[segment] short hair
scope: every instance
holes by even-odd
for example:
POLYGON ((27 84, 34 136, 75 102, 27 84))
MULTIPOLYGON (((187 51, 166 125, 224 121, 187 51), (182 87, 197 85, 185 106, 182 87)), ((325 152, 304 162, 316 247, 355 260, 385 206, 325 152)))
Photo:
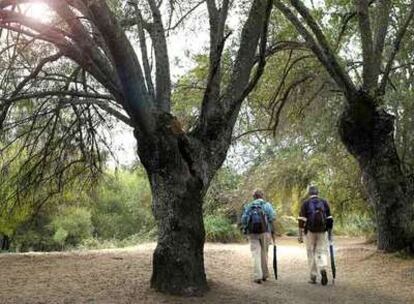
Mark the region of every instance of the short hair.
POLYGON ((255 189, 257 190, 254 190, 253 194, 253 198, 256 199, 262 198, 264 197, 264 193, 263 190, 259 189, 255 189))
POLYGON ((319 192, 317 187, 313 185, 312 185, 310 186, 309 186, 308 190, 308 194, 311 195, 318 195, 319 192))

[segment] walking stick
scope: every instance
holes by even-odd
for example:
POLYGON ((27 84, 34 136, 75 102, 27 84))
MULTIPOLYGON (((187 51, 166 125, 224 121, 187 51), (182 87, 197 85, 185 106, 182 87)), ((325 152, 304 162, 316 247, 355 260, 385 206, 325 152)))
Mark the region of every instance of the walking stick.
POLYGON ((273 243, 273 268, 276 281, 278 279, 278 275, 277 260, 277 249, 275 241, 275 239, 274 235, 272 235, 273 243))
POLYGON ((333 280, 333 284, 335 284, 336 272, 335 259, 334 254, 333 241, 332 234, 332 230, 330 230, 328 231, 329 249, 330 253, 331 267, 333 280))

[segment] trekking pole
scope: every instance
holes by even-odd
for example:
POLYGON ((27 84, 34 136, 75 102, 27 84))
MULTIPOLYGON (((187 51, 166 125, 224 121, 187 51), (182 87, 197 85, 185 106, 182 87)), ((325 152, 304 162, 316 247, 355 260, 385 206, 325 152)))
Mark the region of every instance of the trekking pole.
POLYGON ((333 280, 333 284, 335 284, 336 272, 335 259, 334 255, 333 240, 332 236, 332 232, 331 228, 328 232, 329 248, 330 253, 331 267, 333 280))
POLYGON ((277 249, 276 245, 275 238, 274 234, 272 234, 273 244, 273 267, 275 278, 276 281, 278 279, 278 275, 277 260, 277 249))

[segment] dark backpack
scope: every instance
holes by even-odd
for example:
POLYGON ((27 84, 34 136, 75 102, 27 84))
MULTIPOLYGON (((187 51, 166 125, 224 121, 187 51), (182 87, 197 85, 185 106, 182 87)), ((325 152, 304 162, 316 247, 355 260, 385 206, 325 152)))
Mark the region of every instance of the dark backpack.
POLYGON ((326 223, 325 206, 323 201, 319 199, 315 198, 308 201, 308 214, 306 227, 308 231, 315 232, 322 232, 326 231, 326 223))
POLYGON ((265 213, 261 204, 253 204, 249 207, 248 214, 248 232, 254 234, 258 234, 265 233, 267 230, 267 218, 265 213))

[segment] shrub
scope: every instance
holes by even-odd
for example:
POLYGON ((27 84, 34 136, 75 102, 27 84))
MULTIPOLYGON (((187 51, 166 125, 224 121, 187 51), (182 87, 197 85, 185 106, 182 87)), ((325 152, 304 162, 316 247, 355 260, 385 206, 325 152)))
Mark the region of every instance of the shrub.
POLYGON ((112 239, 123 240, 138 233, 145 234, 152 230, 155 226, 155 222, 151 212, 151 195, 148 182, 141 169, 136 171, 122 171, 115 174, 108 174, 98 187, 98 191, 93 198, 94 203, 92 211, 92 221, 95 229, 94 236, 100 239, 112 239))
POLYGON ((60 244, 62 246, 75 246, 81 242, 81 240, 88 238, 92 236, 92 229, 91 212, 85 208, 77 207, 70 207, 63 210, 62 214, 55 217, 50 225, 53 227, 54 233, 53 240, 60 244))
POLYGON ((229 219, 221 215, 208 215, 204 217, 204 222, 206 234, 206 241, 213 242, 221 242, 225 243, 229 242, 240 241, 242 240, 242 235, 235 225, 232 225, 229 219))
POLYGON ((298 234, 298 225, 297 220, 295 217, 291 216, 277 216, 276 219, 276 231, 277 235, 297 236, 298 234))
POLYGON ((88 238, 81 241, 81 243, 76 247, 81 250, 102 249, 121 248, 134 246, 138 244, 156 240, 157 233, 157 229, 153 229, 149 231, 142 231, 139 233, 131 235, 124 239, 120 240, 115 238, 111 239, 106 239, 88 238))
POLYGON ((376 227, 375 223, 372 218, 366 216, 362 216, 354 214, 355 215, 349 215, 345 217, 342 221, 342 223, 338 223, 334 224, 334 233, 351 236, 364 236, 368 238, 372 238, 374 233, 375 233, 376 227))

